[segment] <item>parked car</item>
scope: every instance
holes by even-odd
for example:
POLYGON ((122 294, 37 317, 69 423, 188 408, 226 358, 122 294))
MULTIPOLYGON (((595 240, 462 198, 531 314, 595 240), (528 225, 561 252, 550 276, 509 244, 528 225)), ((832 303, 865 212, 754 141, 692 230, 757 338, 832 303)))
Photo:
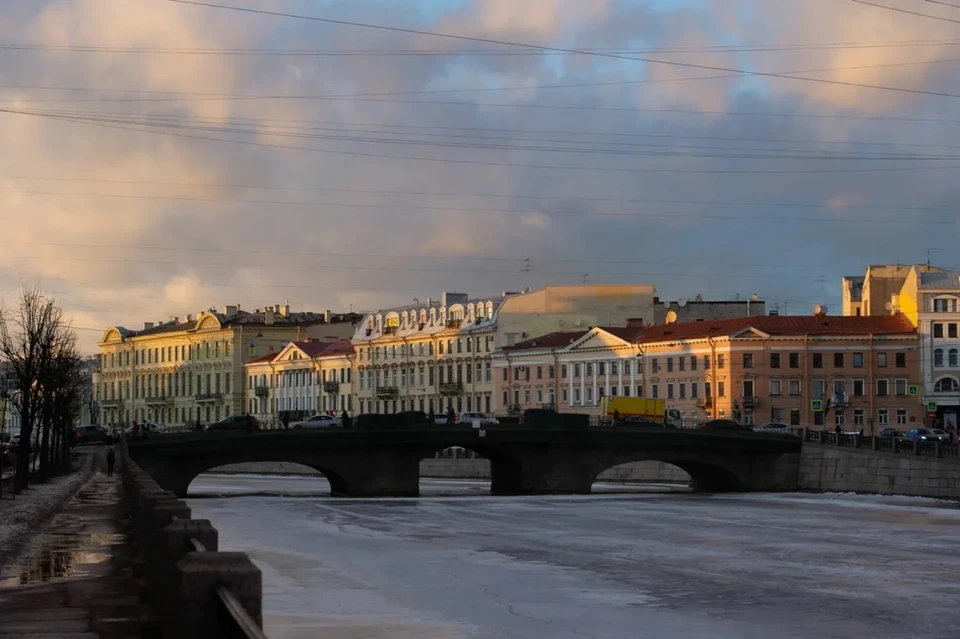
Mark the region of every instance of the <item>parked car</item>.
POLYGON ((428 427, 434 425, 430 423, 429 416, 424 411, 410 410, 395 413, 395 417, 399 418, 407 427, 428 427))
POLYGON ((75 429, 75 437, 77 445, 102 444, 108 442, 109 434, 98 426, 90 425, 92 426, 85 426, 75 429))
POLYGON ((557 411, 550 409, 525 409, 521 415, 520 422, 522 424, 537 424, 549 421, 557 420, 559 414, 557 411))
POLYGON ((219 421, 208 424, 205 429, 207 431, 237 431, 254 432, 260 430, 260 423, 255 417, 248 415, 235 415, 223 418, 219 421))
MULTIPOLYGON (((138 423, 138 433, 144 432, 161 434, 165 432, 166 428, 163 424, 158 423, 147 420, 138 423)), ((133 436, 133 424, 124 430, 124 433, 128 436, 133 436)))
POLYGON ((735 421, 727 419, 716 419, 707 421, 700 427, 702 430, 752 432, 752 428, 749 426, 743 425, 735 421))
POLYGON ((948 432, 942 429, 932 429, 932 433, 935 435, 940 443, 953 443, 953 436, 948 432))
POLYGON ((294 429, 324 429, 340 427, 342 426, 340 418, 323 414, 317 414, 305 420, 295 422, 290 426, 294 429))
POLYGON ((472 425, 476 422, 479 422, 479 427, 499 424, 499 421, 495 418, 491 417, 479 412, 461 412, 456 415, 455 420, 456 424, 472 425))
POLYGON ((925 428, 912 428, 906 431, 905 437, 911 440, 925 442, 938 442, 939 438, 932 430, 925 428))
POLYGON ((875 436, 879 439, 894 439, 899 438, 903 435, 898 429, 891 427, 887 427, 880 430, 875 436))

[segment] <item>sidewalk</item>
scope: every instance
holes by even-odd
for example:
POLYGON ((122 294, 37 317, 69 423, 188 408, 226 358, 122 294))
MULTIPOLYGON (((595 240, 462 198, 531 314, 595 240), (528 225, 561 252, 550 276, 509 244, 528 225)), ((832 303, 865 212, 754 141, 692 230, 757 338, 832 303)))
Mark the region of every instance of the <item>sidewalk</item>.
POLYGON ((121 507, 119 477, 109 478, 98 471, 42 534, 38 535, 25 550, 19 562, 9 566, 0 582, 0 639, 18 639, 30 637, 68 639, 115 639, 141 637, 143 623, 150 611, 139 602, 137 583, 130 570, 132 550, 126 542, 124 514, 121 507))

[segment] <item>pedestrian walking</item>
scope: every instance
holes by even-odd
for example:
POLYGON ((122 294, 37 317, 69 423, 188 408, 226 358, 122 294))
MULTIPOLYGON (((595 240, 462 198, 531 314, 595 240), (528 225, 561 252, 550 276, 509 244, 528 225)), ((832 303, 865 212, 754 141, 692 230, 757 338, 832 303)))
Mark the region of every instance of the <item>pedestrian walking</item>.
POLYGON ((289 411, 285 411, 283 413, 282 420, 283 428, 286 430, 290 429, 289 428, 290 418, 289 411))
POLYGON ((346 410, 343 410, 341 417, 341 427, 346 428, 350 428, 351 424, 351 419, 346 410))
POLYGON ((114 448, 111 446, 107 451, 106 457, 107 465, 107 472, 108 476, 112 476, 113 474, 115 462, 115 455, 114 448))

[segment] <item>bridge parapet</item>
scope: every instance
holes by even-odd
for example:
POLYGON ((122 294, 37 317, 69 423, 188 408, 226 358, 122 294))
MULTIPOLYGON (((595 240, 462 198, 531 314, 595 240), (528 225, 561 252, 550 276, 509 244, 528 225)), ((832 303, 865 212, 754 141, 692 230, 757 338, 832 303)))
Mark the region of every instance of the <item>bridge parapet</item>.
POLYGON ((808 429, 804 428, 795 431, 805 444, 817 444, 866 450, 877 452, 885 452, 894 454, 936 458, 960 462, 960 447, 953 443, 939 442, 925 442, 903 438, 891 438, 862 435, 855 433, 837 433, 833 431, 808 429))
POLYGON ((262 631, 262 574, 245 553, 218 552, 218 532, 209 521, 192 519, 190 508, 172 493, 164 490, 130 458, 125 442, 120 444, 120 463, 125 499, 131 514, 137 557, 134 563, 135 575, 143 580, 141 596, 153 609, 158 626, 157 635, 169 639, 198 636, 220 639, 243 637, 254 639, 266 639, 262 631))

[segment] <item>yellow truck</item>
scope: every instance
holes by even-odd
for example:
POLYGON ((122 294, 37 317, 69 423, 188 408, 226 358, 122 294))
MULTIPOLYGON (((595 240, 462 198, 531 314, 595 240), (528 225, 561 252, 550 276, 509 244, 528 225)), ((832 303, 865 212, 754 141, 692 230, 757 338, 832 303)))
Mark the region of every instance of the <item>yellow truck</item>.
POLYGON ((599 416, 602 423, 612 423, 617 415, 622 420, 629 418, 664 424, 678 428, 682 427, 682 417, 677 409, 666 409, 665 400, 633 397, 613 396, 605 396, 601 399, 599 416))

